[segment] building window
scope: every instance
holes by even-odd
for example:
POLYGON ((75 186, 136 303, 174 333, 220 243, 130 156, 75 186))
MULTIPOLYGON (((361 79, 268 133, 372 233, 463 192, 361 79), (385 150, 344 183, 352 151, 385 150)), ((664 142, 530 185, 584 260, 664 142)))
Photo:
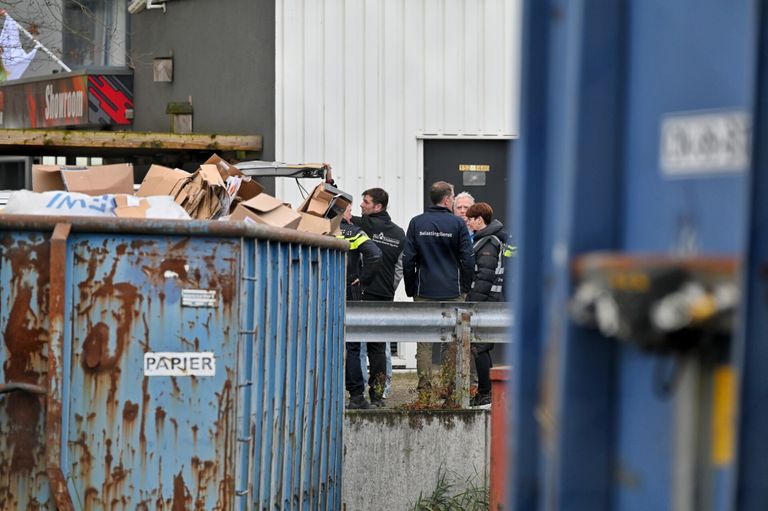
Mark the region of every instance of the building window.
POLYGON ((128 16, 126 0, 63 0, 63 60, 72 68, 98 66, 107 66, 120 67, 126 65, 128 48, 127 29, 128 16))

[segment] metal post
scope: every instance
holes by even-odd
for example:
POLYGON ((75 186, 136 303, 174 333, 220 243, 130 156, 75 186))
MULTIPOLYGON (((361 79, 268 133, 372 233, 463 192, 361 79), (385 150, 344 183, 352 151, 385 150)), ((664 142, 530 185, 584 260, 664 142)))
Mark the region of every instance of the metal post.
POLYGON ((63 382, 62 366, 65 320, 65 307, 64 303, 67 241, 71 228, 71 224, 56 224, 51 238, 50 261, 49 310, 50 318, 48 356, 47 391, 45 428, 46 434, 46 469, 51 489, 58 511, 73 511, 74 507, 61 466, 62 416, 61 394, 63 382))
POLYGON ((454 394, 458 393, 459 399, 459 403, 462 408, 467 408, 469 404, 470 372, 471 342, 471 312, 465 309, 456 308, 456 329, 454 334, 455 348, 455 357, 454 394))

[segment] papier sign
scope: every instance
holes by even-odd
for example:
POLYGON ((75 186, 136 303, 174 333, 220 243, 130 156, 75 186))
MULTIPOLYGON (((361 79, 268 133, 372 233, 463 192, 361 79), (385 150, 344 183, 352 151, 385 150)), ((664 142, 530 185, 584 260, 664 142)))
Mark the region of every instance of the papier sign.
POLYGON ((211 352, 149 352, 144 354, 144 376, 215 376, 215 355, 211 352))

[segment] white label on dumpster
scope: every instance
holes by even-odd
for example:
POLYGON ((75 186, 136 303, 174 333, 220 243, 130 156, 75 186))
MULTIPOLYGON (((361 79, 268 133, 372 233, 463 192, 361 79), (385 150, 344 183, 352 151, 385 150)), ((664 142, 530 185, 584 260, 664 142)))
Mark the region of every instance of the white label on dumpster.
POLYGON ((751 128, 750 117, 744 112, 711 112, 705 113, 669 115, 662 120, 661 129, 660 166, 664 175, 671 177, 699 176, 724 172, 737 172, 746 170, 750 163, 749 153, 750 149, 751 128))
POLYGON ((144 354, 144 376, 215 376, 216 365, 215 364, 215 355, 211 352, 149 352, 144 354))
MULTIPOLYGON (((195 307, 217 307, 217 294, 216 290, 194 289, 182 289, 182 306, 195 307)), ((169 278, 167 274, 165 278, 169 278)))

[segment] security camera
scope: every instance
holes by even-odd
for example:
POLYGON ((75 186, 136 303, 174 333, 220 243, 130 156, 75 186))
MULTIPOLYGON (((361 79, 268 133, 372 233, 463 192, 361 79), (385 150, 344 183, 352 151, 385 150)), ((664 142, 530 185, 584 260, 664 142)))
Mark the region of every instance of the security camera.
POLYGON ((128 5, 128 11, 132 14, 136 14, 144 10, 146 6, 147 0, 132 0, 128 5))

